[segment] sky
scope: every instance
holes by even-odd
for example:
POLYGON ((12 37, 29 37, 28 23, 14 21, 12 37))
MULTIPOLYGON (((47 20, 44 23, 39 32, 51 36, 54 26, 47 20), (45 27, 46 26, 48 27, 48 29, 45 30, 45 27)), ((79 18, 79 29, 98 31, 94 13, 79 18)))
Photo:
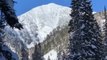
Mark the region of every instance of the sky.
MULTIPOLYGON (((20 15, 32 9, 33 8, 34 8, 38 6, 44 5, 45 4, 54 3, 65 6, 69 7, 71 2, 71 0, 13 0, 17 2, 16 4, 15 2, 15 7, 14 7, 16 11, 16 14, 19 15, 20 15)), ((93 11, 98 12, 103 11, 105 5, 107 8, 107 0, 92 0, 92 5, 93 11)))

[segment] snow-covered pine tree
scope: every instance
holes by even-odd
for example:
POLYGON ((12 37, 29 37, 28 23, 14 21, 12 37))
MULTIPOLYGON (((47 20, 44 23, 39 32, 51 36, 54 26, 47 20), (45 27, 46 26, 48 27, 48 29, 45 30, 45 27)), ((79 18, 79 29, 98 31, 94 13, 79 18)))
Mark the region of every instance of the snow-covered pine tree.
POLYGON ((41 43, 37 44, 35 46, 34 54, 32 54, 32 60, 43 60, 43 55, 41 47, 41 43))
POLYGON ((104 32, 105 33, 104 36, 104 41, 103 39, 104 43, 103 41, 104 45, 104 52, 105 60, 107 59, 106 56, 107 58, 107 16, 106 7, 104 7, 104 17, 105 21, 104 32))
POLYGON ((20 29, 23 28, 22 25, 19 23, 17 16, 16 16, 15 12, 12 6, 14 5, 12 3, 13 3, 13 0, 0 0, 0 8, 3 13, 5 17, 7 24, 9 24, 9 26, 11 26, 12 28, 14 27, 20 29), (11 3, 12 2, 12 3, 11 3))
POLYGON ((89 0, 72 0, 72 7, 71 5, 72 11, 71 15, 72 19, 72 24, 70 23, 69 25, 71 28, 70 31, 69 30, 70 34, 72 33, 72 30, 71 29, 74 29, 73 30, 73 32, 72 36, 70 35, 69 40, 70 41, 69 48, 69 58, 66 60, 101 60, 103 59, 103 55, 102 57, 103 53, 102 49, 101 34, 100 36, 101 32, 97 23, 93 16, 91 7, 92 5, 91 6, 91 1, 89 0), (72 27, 73 24, 73 28, 72 28, 72 27))
POLYGON ((21 55, 21 60, 29 60, 28 57, 28 51, 27 53, 26 49, 23 48, 25 47, 21 48, 21 53, 22 57, 21 55))
MULTIPOLYGON (((19 23, 17 18, 13 9, 13 7, 11 7, 13 5, 13 1, 12 3, 13 0, 0 0, 0 60, 16 60, 16 57, 13 57, 13 53, 9 48, 9 47, 4 44, 3 40, 5 36, 5 32, 3 30, 5 26, 5 22, 7 22, 7 24, 8 24, 12 27, 17 27, 15 28, 21 29, 22 27, 23 26, 19 23), (11 2, 11 6, 10 5, 11 2)), ((14 55, 15 55, 15 54, 14 53, 14 55)), ((18 59, 18 58, 17 57, 17 59, 18 59)))
POLYGON ((105 40, 107 44, 107 36, 106 38, 107 34, 107 16, 106 7, 104 7, 104 13, 105 25, 104 32, 105 30, 105 40))
POLYGON ((72 4, 70 4, 74 6, 71 6, 72 10, 71 9, 72 13, 69 15, 73 17, 72 18, 69 23, 70 28, 69 31, 70 32, 75 30, 76 28, 77 27, 73 27, 78 23, 72 23, 74 22, 79 19, 76 17, 79 17, 78 13, 79 14, 78 8, 79 10, 79 2, 76 2, 79 0, 72 0, 72 4))
POLYGON ((106 37, 107 35, 107 16, 106 7, 104 7, 104 14, 105 24, 104 28, 105 34, 106 37))
POLYGON ((2 12, 1 10, 0 12, 0 27, 2 30, 5 26, 5 17, 3 13, 2 12))

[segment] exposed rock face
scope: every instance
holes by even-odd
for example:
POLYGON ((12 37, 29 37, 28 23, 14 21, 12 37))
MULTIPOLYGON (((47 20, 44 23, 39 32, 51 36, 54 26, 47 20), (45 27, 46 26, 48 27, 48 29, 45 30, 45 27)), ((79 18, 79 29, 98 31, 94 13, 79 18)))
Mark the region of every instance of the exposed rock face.
MULTIPOLYGON (((54 49, 58 52, 60 52, 65 51, 66 53, 66 49, 68 46, 68 39, 69 41, 68 32, 68 23, 70 19, 71 19, 69 15, 71 10, 70 8, 58 5, 51 3, 53 4, 51 4, 40 6, 31 10, 24 14, 20 16, 19 17, 20 22, 23 24, 24 29, 20 31, 16 29, 13 30, 11 29, 7 26, 5 29, 6 33, 4 34, 6 35, 4 39, 5 43, 15 52, 18 54, 19 58, 19 60, 34 60, 35 56, 33 55, 37 54, 36 49, 38 48, 36 44, 39 44, 37 43, 41 42, 39 46, 40 51, 41 55, 42 56, 47 53, 51 50, 54 49)), ((103 32, 104 20, 104 13, 95 13, 94 15, 99 25, 103 32)))

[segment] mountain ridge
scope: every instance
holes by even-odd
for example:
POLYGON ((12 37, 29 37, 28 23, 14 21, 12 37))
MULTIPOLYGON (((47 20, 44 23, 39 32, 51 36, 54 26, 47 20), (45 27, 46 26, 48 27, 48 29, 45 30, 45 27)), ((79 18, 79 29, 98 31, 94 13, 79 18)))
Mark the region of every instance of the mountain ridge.
MULTIPOLYGON (((19 18, 19 22, 23 24, 26 30, 27 29, 29 32, 30 30, 28 29, 34 27, 32 28, 39 31, 36 32, 40 35, 37 36, 42 40, 44 40, 44 39, 46 36, 48 34, 55 28, 58 26, 62 26, 61 25, 63 26, 65 24, 63 23, 67 24, 69 22, 67 20, 71 20, 67 18, 70 18, 69 15, 63 14, 62 16, 61 13, 65 13, 64 12, 68 14, 68 12, 70 13, 70 8, 61 6, 59 5, 53 4, 55 3, 51 3, 47 5, 43 5, 39 7, 31 9, 31 11, 26 12, 28 13, 22 14, 22 15, 17 18, 19 18), (34 22, 35 22, 36 27, 33 26, 33 21, 34 22), (65 8, 67 8, 69 11, 65 12, 65 8), (26 17, 30 17, 26 20, 25 18, 25 22, 24 19, 25 17, 26 19, 26 17), (31 26, 28 28, 29 25, 27 24, 32 24, 32 26, 31 26), (61 20, 62 17, 66 17, 64 18, 61 20), (66 23, 65 23, 66 21, 68 22, 66 23), (46 9, 46 13, 45 11, 46 9), (56 12, 57 10, 57 14, 56 12), (22 19, 23 21, 21 21, 22 19), (41 12, 43 13, 40 13, 41 12), (33 18, 35 19, 32 19, 33 18)), ((34 35, 29 35, 32 36, 34 35)), ((36 38, 31 38, 34 39, 36 38)), ((29 34, 31 34, 30 32, 29 34)), ((40 42, 42 42, 41 40, 40 42)))

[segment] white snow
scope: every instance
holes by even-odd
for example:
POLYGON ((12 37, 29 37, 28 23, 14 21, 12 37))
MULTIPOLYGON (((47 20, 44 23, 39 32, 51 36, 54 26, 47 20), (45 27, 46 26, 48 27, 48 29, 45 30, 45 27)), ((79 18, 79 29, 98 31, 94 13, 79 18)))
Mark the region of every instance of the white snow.
POLYGON ((47 59, 54 60, 58 60, 57 57, 57 51, 56 50, 52 50, 43 56, 45 60, 49 60, 47 59))
POLYGON ((93 14, 97 13, 98 12, 93 12, 93 14))
POLYGON ((31 44, 26 44, 27 48, 30 48, 35 46, 34 42, 29 43, 31 44))
POLYGON ((93 47, 91 48, 96 48, 96 46, 94 45, 90 45, 93 47))
POLYGON ((81 29, 85 28, 85 26, 86 25, 82 24, 81 29))
POLYGON ((40 41, 41 43, 43 39, 44 41, 44 39, 47 35, 48 34, 52 31, 52 28, 47 26, 45 26, 39 30, 38 33, 39 34, 38 37, 42 40, 40 41))
POLYGON ((107 56, 104 58, 107 59, 107 56))
POLYGON ((97 21, 102 32, 103 31, 104 31, 105 19, 102 19, 98 17, 99 19, 97 21))

